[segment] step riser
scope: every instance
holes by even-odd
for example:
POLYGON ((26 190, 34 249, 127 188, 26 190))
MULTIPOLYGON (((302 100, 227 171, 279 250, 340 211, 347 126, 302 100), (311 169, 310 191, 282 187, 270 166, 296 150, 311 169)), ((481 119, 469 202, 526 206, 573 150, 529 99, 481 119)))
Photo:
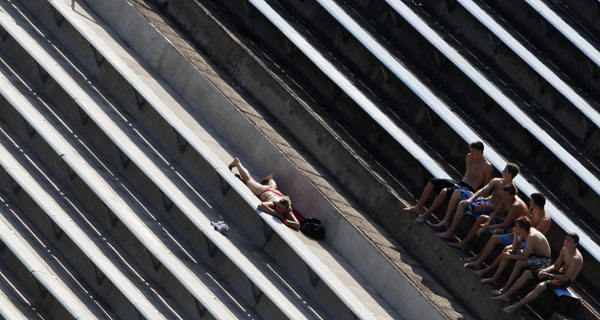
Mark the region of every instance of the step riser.
MULTIPOLYGON (((131 103, 135 96, 127 96, 127 93, 121 94, 123 90, 107 90, 116 94, 115 99, 127 108, 127 112, 135 117, 138 123, 144 127, 161 146, 161 151, 168 155, 184 168, 189 176, 198 177, 200 184, 212 186, 204 188, 211 198, 218 199, 225 212, 237 215, 232 219, 239 222, 256 242, 259 246, 265 246, 265 236, 263 223, 256 214, 235 192, 227 192, 224 196, 220 187, 222 183, 216 173, 206 174, 214 170, 203 158, 189 147, 181 154, 177 143, 177 139, 171 127, 150 107, 146 106, 140 111, 135 103, 131 103)), ((350 317, 349 311, 326 286, 319 285, 315 287, 311 285, 309 276, 303 276, 298 279, 293 278, 303 291, 307 292, 316 302, 328 302, 319 306, 328 313, 342 316, 346 314, 350 317)), ((280 265, 284 265, 283 269, 288 274, 308 274, 306 267, 284 242, 276 242, 275 244, 266 246, 265 252, 280 265), (297 263, 288 263, 295 260, 297 263)), ((110 83, 102 82, 107 87, 123 88, 127 84, 114 70, 107 62, 98 68, 93 57, 78 57, 98 79, 111 79, 110 83)), ((161 195, 154 186, 146 181, 138 180, 135 184, 141 186, 140 192, 146 195, 148 199, 153 201, 156 208, 164 208, 161 195)), ((71 35, 72 28, 68 27, 66 20, 61 27, 60 32, 67 33, 68 37, 61 34, 61 38, 70 38, 81 37, 74 31, 71 35)), ((78 125, 78 129, 85 131, 90 124, 82 127, 77 120, 77 115, 71 114, 72 123, 78 125)), ((94 141, 97 146, 105 145, 107 142, 94 141)), ((277 235, 273 235, 270 241, 280 240, 277 235)), ((179 211, 175 205, 169 215, 179 211)), ((65 105, 55 100, 56 106, 65 105)), ((127 170, 135 166, 132 162, 127 170)), ((127 176, 127 171, 119 172, 127 176)), ((264 149, 257 146, 257 150, 264 149)), ((93 138, 98 138, 98 134, 93 138)))
MULTIPOLYGON (((212 243, 210 248, 202 234, 175 205, 168 212, 165 207, 171 204, 170 200, 162 194, 154 184, 132 162, 125 168, 122 163, 118 150, 95 124, 90 120, 84 126, 70 97, 65 95, 52 79, 48 78, 45 83, 38 83, 40 90, 53 105, 62 107, 58 111, 65 115, 70 115, 69 124, 77 124, 76 129, 85 135, 86 139, 93 140, 93 150, 113 171, 126 178, 129 185, 138 186, 135 193, 145 195, 139 198, 150 210, 151 214, 158 216, 167 227, 174 226, 176 233, 171 235, 179 239, 184 238, 184 248, 194 256, 212 267, 216 274, 228 282, 239 295, 260 314, 282 316, 277 307, 267 298, 262 298, 257 302, 254 295, 254 289, 245 276, 217 249, 215 256, 211 257, 212 243)), ((88 210, 94 212, 98 222, 126 247, 138 254, 133 256, 149 275, 154 275, 153 280, 162 285, 175 286, 171 289, 165 289, 170 293, 178 293, 173 300, 188 302, 187 312, 197 313, 195 303, 188 295, 178 298, 186 289, 177 284, 173 284, 176 280, 160 280, 164 277, 156 273, 149 255, 133 235, 120 222, 113 226, 114 214, 109 216, 108 210, 84 182, 76 177, 72 179, 68 166, 56 156, 45 158, 45 163, 61 183, 72 186, 71 188, 88 210)), ((21 139, 27 139, 36 154, 56 154, 37 133, 30 138, 24 121, 9 105, 5 111, 12 113, 4 119, 20 119, 13 123, 12 129, 18 132, 21 139)), ((239 199, 237 205, 233 204, 231 209, 243 207, 244 203, 239 199)), ((200 169, 198 174, 204 174, 210 169, 206 166, 200 169)), ((256 227, 252 230, 260 230, 260 221, 255 219, 256 227)), ((256 216, 252 212, 246 216, 256 216)), ((28 64, 18 62, 19 66, 28 64)))
MULTIPOLYGON (((52 78, 48 78, 45 83, 38 82, 40 90, 47 96, 47 100, 59 107, 62 113, 69 116, 69 121, 88 138, 94 143, 93 152, 100 152, 99 156, 106 161, 113 172, 117 172, 125 177, 130 184, 138 186, 136 194, 144 194, 142 201, 150 210, 152 214, 158 214, 158 219, 162 218, 164 226, 175 225, 175 233, 171 229, 171 234, 177 238, 186 238, 183 242, 184 246, 197 260, 200 255, 201 260, 212 266, 216 274, 227 281, 236 292, 258 313, 267 318, 279 318, 284 317, 279 309, 269 298, 256 296, 256 289, 240 271, 222 254, 217 249, 215 257, 210 257, 213 247, 207 247, 207 243, 201 232, 174 206, 168 213, 164 204, 171 205, 169 198, 163 203, 163 195, 153 183, 132 163, 124 168, 118 150, 91 120, 84 125, 71 99, 58 89, 52 78), (201 244, 199 247, 184 244, 189 243, 201 244)), ((101 203, 77 177, 72 183, 65 165, 61 165, 59 161, 55 166, 60 173, 56 173, 64 184, 70 184, 75 183, 79 186, 72 188, 77 190, 80 198, 85 199, 84 203, 92 203, 91 208, 103 208, 97 217, 109 231, 112 226, 105 207, 101 203)), ((115 237, 122 243, 132 241, 128 236, 121 236, 121 231, 114 231, 115 237)), ((148 264, 149 259, 146 253, 136 258, 145 261, 149 274, 156 273, 148 264)), ((201 176, 213 170, 206 166, 199 170, 198 175, 201 176)), ((232 204, 232 210, 248 206, 239 200, 237 205, 232 204)), ((53 152, 44 144, 39 153, 53 152)), ((195 304, 191 304, 187 311, 191 313, 190 308, 195 308, 195 304)), ((121 230, 123 225, 117 224, 116 229, 121 230)), ((24 57, 25 52, 14 56, 24 57)), ((36 68, 29 68, 29 72, 34 72, 36 68)), ((169 133, 173 134, 172 129, 168 128, 169 133)), ((247 216, 256 216, 254 212, 247 216)), ((185 290, 172 289, 176 292, 185 290)), ((134 241, 136 246, 141 244, 134 241)), ((174 296, 174 300, 181 301, 174 296)), ((20 66, 28 63, 19 63, 20 66)), ((203 190, 197 190, 202 194, 203 190)), ((153 279, 160 283, 159 279, 153 279)), ((198 162, 194 159, 196 166, 198 162)))
MULTIPOLYGON (((2 265, 17 279, 22 286, 18 289, 24 290, 27 297, 32 297, 38 304, 41 308, 43 313, 47 314, 53 319, 73 319, 73 317, 62 305, 55 297, 46 290, 8 248, 2 246, 0 249, 0 260, 2 261, 2 265)), ((0 176, 6 176, 6 172, 2 169, 0 176)), ((3 214, 7 214, 7 210, 3 208, 3 214)), ((7 193, 12 192, 11 190, 2 190, 7 193)), ((4 207, 4 203, 1 204, 4 207)))

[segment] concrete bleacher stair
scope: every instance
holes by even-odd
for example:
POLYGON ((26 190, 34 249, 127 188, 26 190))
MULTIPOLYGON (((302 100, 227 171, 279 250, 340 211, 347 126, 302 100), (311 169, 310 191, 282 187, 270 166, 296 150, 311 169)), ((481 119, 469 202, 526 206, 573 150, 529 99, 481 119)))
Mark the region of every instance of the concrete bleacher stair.
MULTIPOLYGON (((0 2, 0 167, 0 242, 0 317, 9 318, 285 319, 536 319, 549 317, 557 308, 533 304, 509 316, 500 311, 505 304, 490 300, 490 290, 459 259, 467 254, 447 246, 427 224, 413 224, 414 216, 400 211, 416 198, 429 177, 458 178, 464 167, 465 142, 486 141, 486 155, 498 171, 509 161, 518 161, 523 173, 515 182, 526 195, 538 190, 549 195, 548 207, 556 222, 548 234, 554 251, 560 247, 566 230, 580 232, 586 264, 572 291, 582 299, 574 314, 577 319, 598 319, 595 285, 600 284, 595 206, 600 203, 595 137, 600 136, 594 100, 586 92, 598 84, 577 88, 573 84, 594 75, 589 55, 586 70, 564 64, 543 69, 550 59, 505 66, 521 58, 465 9, 470 0, 445 1, 355 0, 7 0, 0 2), (322 219, 327 238, 319 243, 289 229, 276 218, 256 209, 260 201, 228 169, 226 164, 238 156, 255 178, 273 172, 279 187, 304 215, 322 219), (232 229, 221 235, 209 223, 223 219, 232 229), (501 60, 488 53, 492 45, 501 48, 501 60), (463 19, 478 30, 459 31, 463 19), (489 34, 489 39, 477 40, 478 33, 489 34), (578 120, 583 125, 563 128, 578 120), (520 71, 524 81, 513 81, 520 71)), ((528 0, 530 7, 552 1, 528 0)))
POLYGON ((26 293, 26 290, 14 276, 5 267, 0 267, 0 299, 2 300, 0 303, 0 315, 5 319, 15 319, 19 320, 32 319, 51 319, 35 299, 30 295, 26 293))
MULTIPOLYGON (((239 68, 235 70, 235 72, 239 72, 240 71, 239 66, 236 68, 239 68)), ((167 8, 170 8, 172 7, 172 4, 169 5, 171 6, 167 8)), ((263 79, 263 81, 264 81, 264 80, 263 79)), ((254 93, 254 92, 253 91, 253 93, 254 93)), ((286 101, 286 103, 287 103, 287 102, 286 101)))
MULTIPOLYGON (((5 248, 1 253, 3 263, 20 281, 29 293, 37 295, 43 312, 56 319, 65 319, 69 318, 76 319, 102 319, 113 312, 101 305, 90 289, 81 283, 74 271, 57 252, 47 245, 47 241, 34 228, 24 221, 22 213, 2 195, 3 201, 1 209, 0 226, 0 236, 5 248)), ((5 311, 10 312, 10 308, 5 311)))

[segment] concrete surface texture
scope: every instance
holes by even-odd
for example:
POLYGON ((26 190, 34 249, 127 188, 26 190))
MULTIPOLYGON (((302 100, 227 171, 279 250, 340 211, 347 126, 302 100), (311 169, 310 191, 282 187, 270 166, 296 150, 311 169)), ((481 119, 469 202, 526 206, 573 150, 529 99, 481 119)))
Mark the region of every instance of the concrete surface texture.
MULTIPOLYGON (((393 139, 274 27, 256 8, 246 1, 194 0, 134 0, 76 1, 8 0, 0 3, 0 128, 3 134, 0 140, 2 218, 18 232, 2 234, 0 297, 1 315, 6 318, 96 318, 311 319, 538 319, 558 310, 538 305, 507 317, 490 297, 489 290, 460 260, 468 254, 449 248, 426 224, 414 225, 414 216, 401 213, 401 209, 412 203, 431 174, 423 164, 393 139), (238 156, 256 178, 273 172, 280 189, 291 196, 294 206, 306 215, 323 220, 327 240, 316 242, 290 230, 273 217, 257 212, 258 199, 227 170, 226 164, 238 156), (16 242, 40 254, 34 259, 57 276, 33 272, 16 242), (209 222, 224 219, 232 228, 225 236, 213 230, 209 222), (58 287, 72 293, 60 295, 58 287)), ((435 49, 384 6, 384 1, 349 1, 344 8, 378 38, 387 38, 398 59, 404 62, 477 131, 507 155, 515 154, 526 176, 535 178, 543 190, 554 190, 560 177, 568 180, 552 200, 584 211, 583 221, 595 221, 596 196, 527 132, 509 123, 511 118, 435 49), (545 175, 552 166, 555 178, 545 175)), ((413 139, 450 176, 459 177, 464 161, 464 142, 454 130, 430 112, 417 93, 397 80, 314 1, 280 1, 266 2, 312 42, 413 139)), ((491 79, 545 107, 557 108, 547 127, 562 135, 572 148, 589 148, 597 133, 582 115, 573 115, 565 98, 538 78, 537 85, 510 81, 518 73, 530 80, 526 65, 518 63, 519 68, 489 73, 491 79)), ((461 26, 449 3, 427 3, 413 10, 429 13, 430 21, 461 26)), ((560 70, 575 74, 572 81, 589 81, 594 69, 582 70, 566 58, 559 63, 560 70)), ((577 319, 596 319, 595 303, 583 294, 584 303, 575 311, 577 319)), ((598 264, 588 253, 582 277, 592 284, 598 283, 598 264)), ((559 246, 565 232, 554 226, 549 235, 554 250, 559 246)), ((499 13, 518 29, 521 13, 508 10, 499 13)), ((516 59, 508 53, 505 61, 492 55, 478 61, 482 66, 516 59)), ((556 50, 556 42, 543 49, 555 57, 574 48, 556 50)), ((471 30, 467 52, 482 43, 471 30)), ((461 7, 455 12, 476 24, 461 7)), ((583 154, 582 159, 595 159, 592 153, 583 154)), ((449 29, 448 38, 461 40, 449 29)))

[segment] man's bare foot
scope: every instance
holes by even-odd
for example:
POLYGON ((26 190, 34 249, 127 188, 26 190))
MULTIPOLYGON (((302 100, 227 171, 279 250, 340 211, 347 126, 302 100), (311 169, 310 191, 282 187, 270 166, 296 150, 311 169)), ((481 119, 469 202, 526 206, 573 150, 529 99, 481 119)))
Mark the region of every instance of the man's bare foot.
POLYGON ((508 302, 510 301, 510 297, 509 297, 504 294, 491 298, 494 300, 504 302, 508 302))
POLYGON ((443 220, 436 224, 433 224, 432 227, 440 229, 447 229, 449 225, 449 223, 443 220))
POLYGON ((414 213, 421 214, 422 210, 422 207, 413 206, 413 207, 404 208, 403 211, 406 212, 410 212, 414 213))
POLYGON ((416 223, 421 223, 425 222, 425 216, 423 215, 421 215, 417 217, 414 221, 416 223))
POLYGON ((471 257, 467 257, 463 258, 463 261, 466 262, 471 262, 477 260, 478 257, 477 256, 473 256, 471 257))
POLYGON ((480 270, 474 271, 474 274, 481 277, 482 276, 488 272, 488 270, 487 269, 484 269, 480 270))
POLYGON ((461 242, 457 242, 453 243, 448 243, 448 245, 459 249, 464 250, 466 249, 466 246, 461 242))
POLYGON ((485 278, 480 281, 483 283, 495 283, 496 281, 496 279, 492 277, 493 278, 485 278))
POLYGON ((475 261, 471 261, 471 262, 466 263, 465 262, 464 267, 472 268, 476 269, 474 268, 479 268, 479 267, 481 264, 475 261))
POLYGON ((508 314, 510 314, 516 311, 516 310, 520 307, 515 304, 512 305, 504 308, 503 307, 503 311, 508 314))
POLYGON ((234 158, 234 160, 230 163, 228 167, 229 169, 230 170, 231 170, 238 165, 239 165, 240 161, 239 158, 234 158))
POLYGON ((440 237, 445 239, 449 239, 453 237, 453 233, 452 233, 448 231, 444 232, 440 232, 435 234, 440 237))
POLYGON ((498 296, 503 295, 505 290, 502 287, 501 289, 493 290, 490 292, 494 295, 498 296))

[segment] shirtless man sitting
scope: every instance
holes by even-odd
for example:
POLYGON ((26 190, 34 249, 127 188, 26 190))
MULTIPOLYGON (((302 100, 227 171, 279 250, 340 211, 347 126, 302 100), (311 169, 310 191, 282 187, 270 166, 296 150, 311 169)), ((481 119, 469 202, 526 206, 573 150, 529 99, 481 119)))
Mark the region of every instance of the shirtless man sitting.
MULTIPOLYGON (((512 184, 503 187, 502 200, 494 210, 491 215, 481 214, 474 223, 464 239, 457 243, 451 243, 448 245, 464 249, 475 235, 479 237, 482 233, 488 231, 494 233, 505 233, 505 230, 510 228, 515 220, 516 219, 521 216, 526 216, 528 212, 526 204, 517 195, 517 188, 512 184)), ((439 236, 445 238, 449 238, 453 236, 454 229, 450 229, 445 233, 440 233, 439 236)))
MULTIPOLYGON (((579 240, 579 236, 575 233, 569 233, 565 238, 560 254, 554 264, 537 272, 537 278, 544 281, 540 283, 520 301, 502 310, 506 313, 512 313, 520 307, 534 300, 545 290, 564 289, 568 288, 575 280, 582 269, 583 263, 583 258, 577 247, 579 240)), ((504 295, 509 297, 520 289, 528 280, 533 278, 534 274, 527 269, 509 290, 504 295)))
POLYGON ((277 189, 277 185, 274 179, 270 175, 261 180, 261 183, 254 180, 250 175, 247 169, 243 166, 238 158, 235 158, 229 166, 229 169, 237 168, 242 180, 248 187, 262 202, 258 205, 258 209, 264 212, 275 216, 284 221, 287 226, 295 230, 300 230, 300 224, 292 212, 293 211, 289 197, 284 195, 277 189))
MULTIPOLYGON (((492 291, 492 294, 501 295, 507 291, 524 268, 528 268, 533 272, 548 267, 551 263, 551 251, 550 246, 545 236, 539 231, 531 227, 531 223, 529 217, 519 217, 516 221, 514 229, 515 235, 527 243, 522 252, 519 250, 513 250, 513 252, 503 252, 501 261, 495 273, 491 278, 483 279, 482 283, 491 283, 496 282, 498 278, 503 271, 512 260, 517 260, 507 282, 501 289, 492 291)), ((501 300, 506 297, 496 298, 501 300)))
MULTIPOLYGON (((467 199, 461 201, 456 209, 456 213, 448 231, 445 235, 451 236, 462 219, 465 213, 477 217, 483 214, 490 214, 501 201, 503 192, 503 187, 512 184, 513 179, 519 174, 519 167, 513 163, 508 163, 505 167, 500 178, 494 178, 484 187, 473 193, 462 190, 454 191, 468 195, 467 199)), ((452 211, 447 210, 445 218, 439 223, 432 226, 437 228, 447 228, 452 211)), ((449 204, 448 209, 451 209, 449 204)))
MULTIPOLYGON (((522 249, 525 247, 526 243, 520 239, 514 239, 514 232, 509 232, 511 233, 493 235, 479 254, 471 258, 466 258, 464 267, 469 267, 478 268, 489 255, 497 245, 502 245, 505 247, 504 251, 511 250, 516 245, 515 241, 521 242, 521 245, 516 247, 522 249)), ((551 219, 549 214, 544 208, 546 200, 545 196, 540 193, 535 193, 530 196, 529 205, 529 209, 531 222, 531 226, 545 235, 551 226, 551 219)), ((497 259, 487 268, 476 274, 482 275, 496 266, 500 261, 500 254, 497 259)))
MULTIPOLYGON (((424 222, 431 213, 442 205, 446 200, 450 200, 455 190, 460 189, 466 189, 473 192, 481 186, 487 184, 491 177, 492 167, 490 163, 484 158, 483 154, 484 146, 482 142, 474 142, 469 145, 469 152, 466 156, 466 168, 464 177, 461 182, 448 179, 430 179, 423 191, 418 203, 414 206, 409 208, 404 208, 403 211, 408 212, 413 212, 419 215, 414 222, 420 223, 424 222), (421 215, 425 203, 429 198, 433 192, 439 193, 429 209, 425 213, 421 215)), ((451 201, 455 206, 458 201, 451 201)))

